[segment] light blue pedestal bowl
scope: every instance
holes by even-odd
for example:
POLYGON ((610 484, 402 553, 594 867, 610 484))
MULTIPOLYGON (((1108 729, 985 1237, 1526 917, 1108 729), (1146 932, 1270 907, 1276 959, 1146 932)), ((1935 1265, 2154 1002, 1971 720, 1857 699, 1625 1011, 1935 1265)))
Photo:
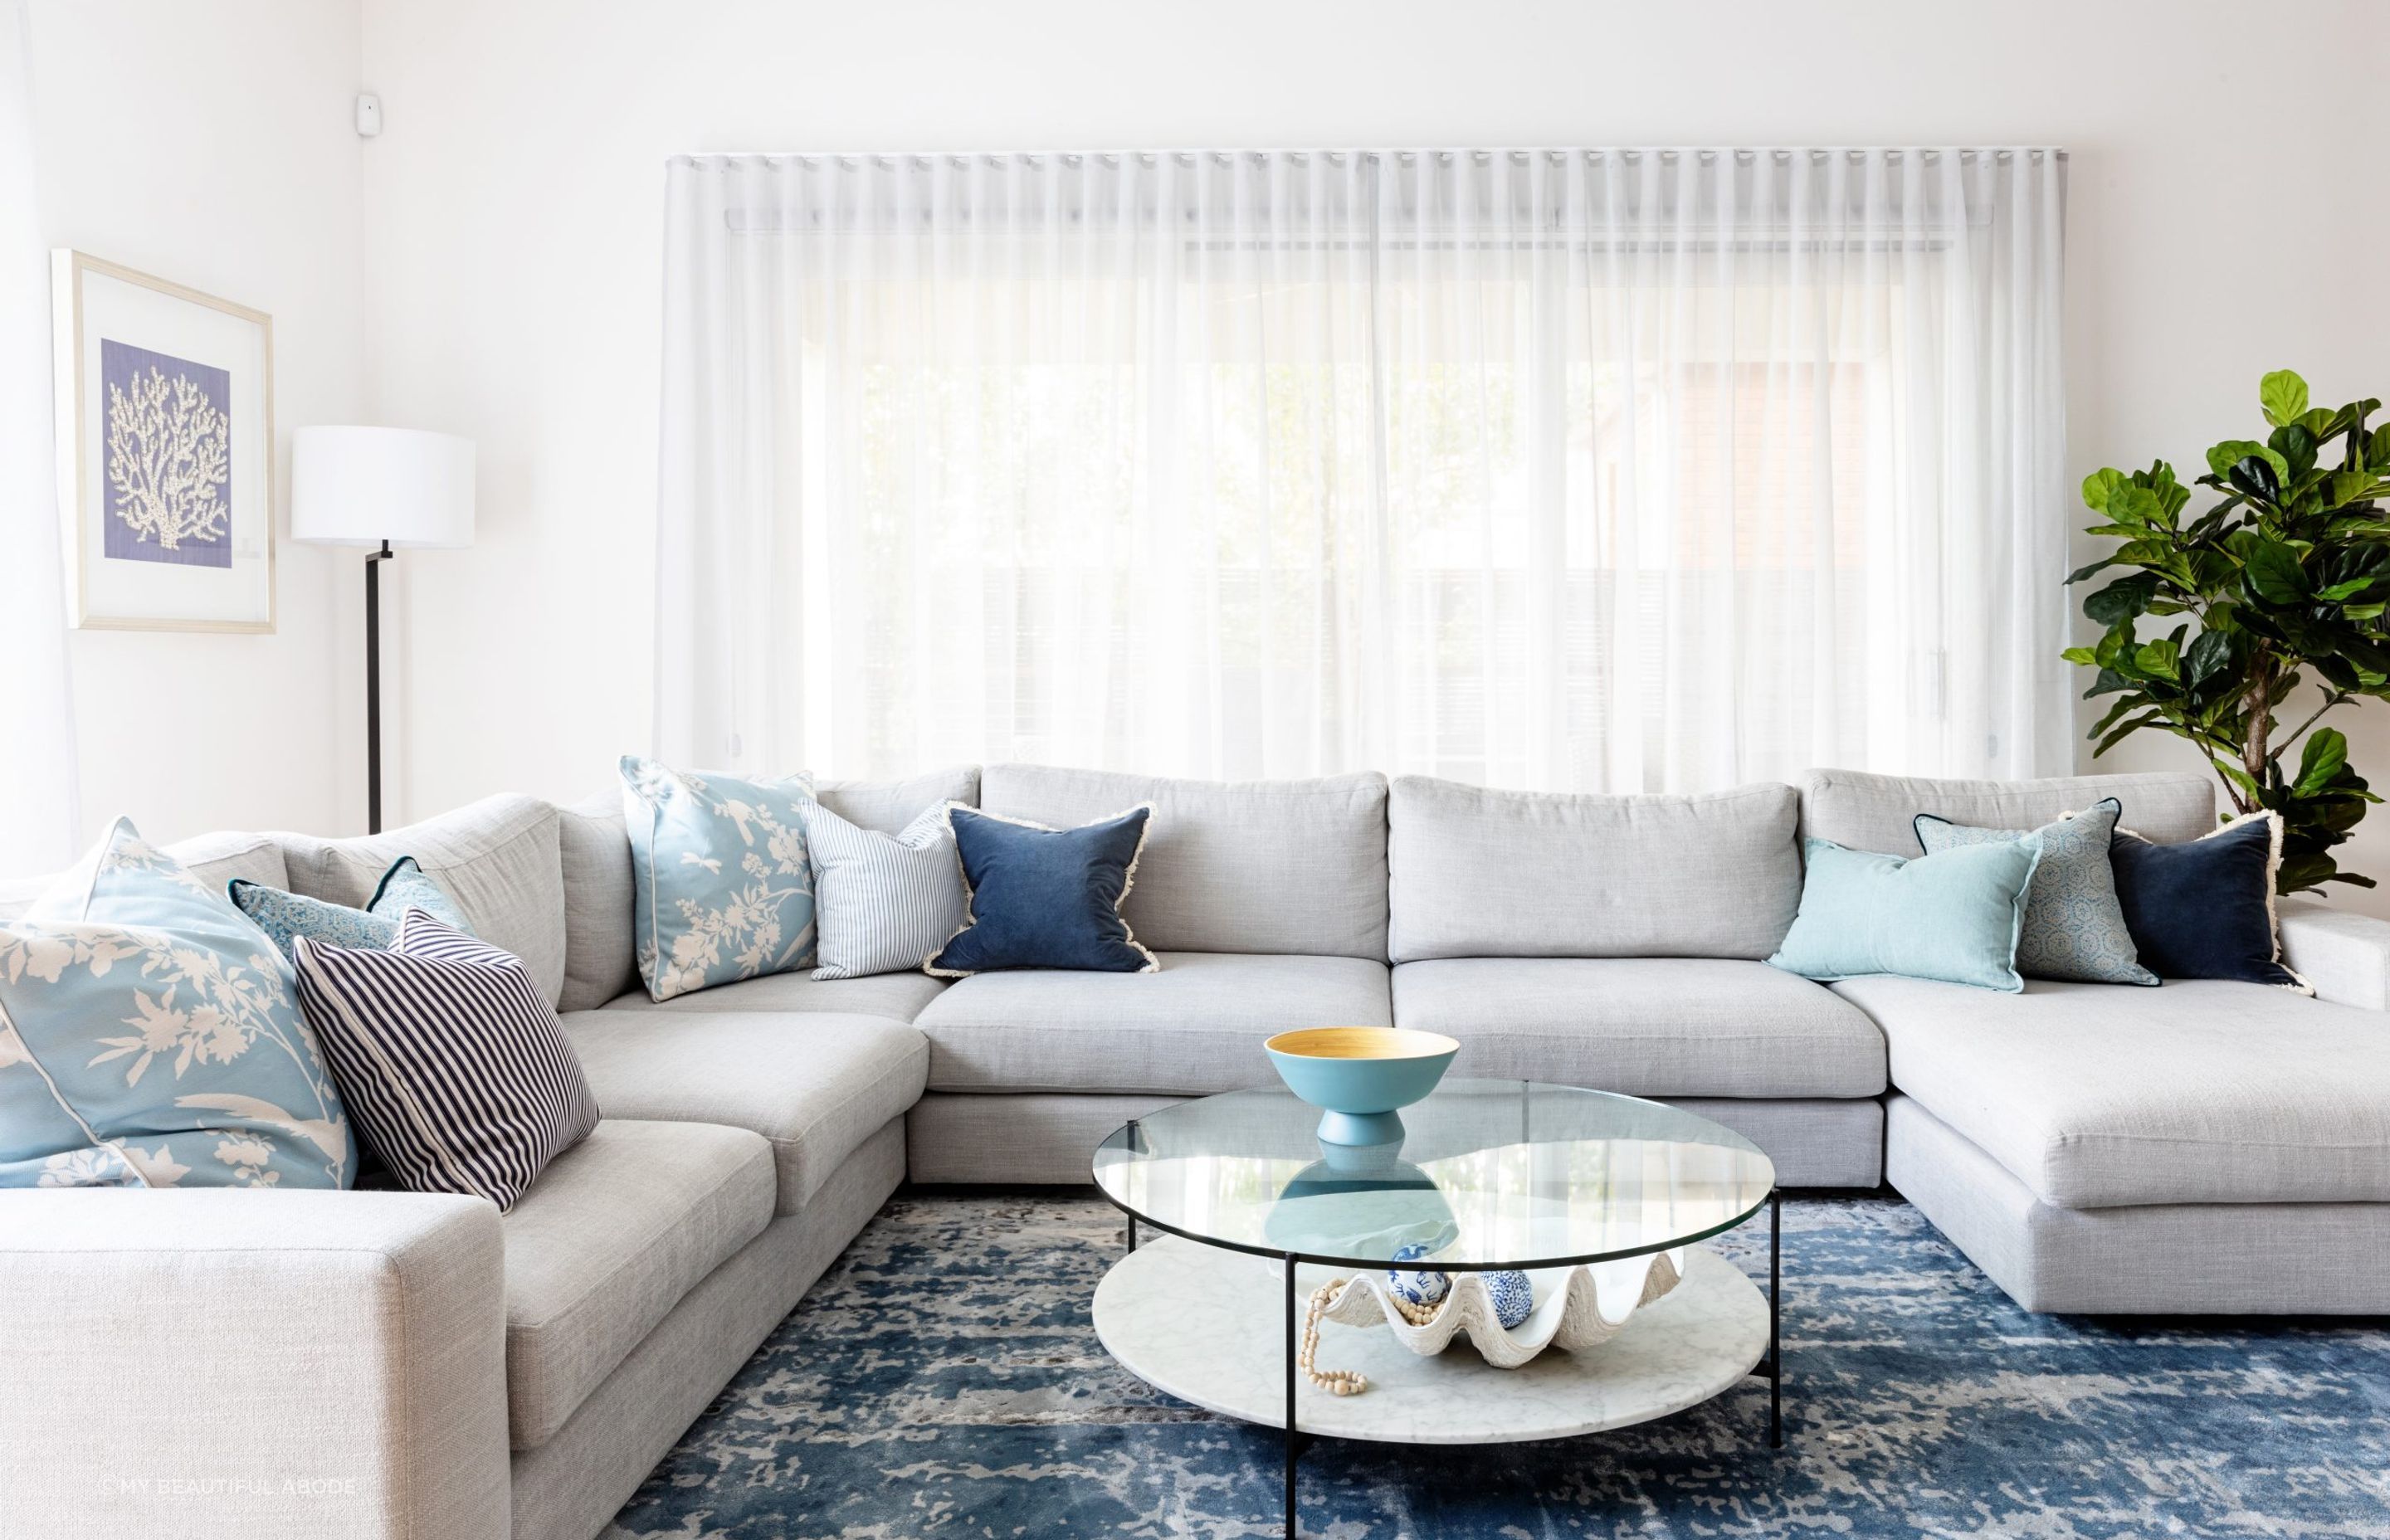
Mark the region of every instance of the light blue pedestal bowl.
POLYGON ((1382 1145, 1402 1139, 1405 1130, 1396 1110, 1421 1100, 1434 1089, 1458 1050, 1458 1042, 1441 1034, 1405 1029, 1365 1027, 1325 1027, 1282 1033, 1267 1040, 1264 1046, 1283 1082, 1297 1097, 1324 1110, 1317 1133, 1323 1142, 1350 1146, 1382 1145))

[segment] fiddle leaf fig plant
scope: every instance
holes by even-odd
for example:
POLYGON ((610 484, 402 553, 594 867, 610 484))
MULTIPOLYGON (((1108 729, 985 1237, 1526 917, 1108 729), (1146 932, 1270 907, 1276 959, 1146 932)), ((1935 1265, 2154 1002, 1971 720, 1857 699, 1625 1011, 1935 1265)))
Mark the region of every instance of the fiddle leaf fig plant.
POLYGON ((2067 648, 2065 658, 2098 670, 2085 698, 2116 697, 2090 732, 2098 756, 2138 730, 2162 729, 2195 743, 2216 769, 2238 812, 2277 811, 2285 829, 2277 891, 2289 894, 2337 881, 2372 888, 2372 879, 2339 869, 2331 853, 2380 798, 2349 763, 2346 737, 2319 719, 2352 700, 2390 695, 2390 524, 2376 501, 2390 493, 2390 425, 2369 431, 2366 420, 2382 404, 2369 398, 2332 409, 2310 406, 2306 382, 2286 369, 2262 378, 2258 402, 2269 429, 2266 438, 2226 440, 2206 451, 2206 473, 2194 479, 2215 500, 2186 519, 2194 493, 2163 459, 2130 474, 2105 468, 2085 480, 2084 501, 2103 519, 2088 532, 2121 542, 2114 552, 2071 574, 2070 585, 2124 569, 2083 599, 2084 614, 2105 629, 2095 647, 2067 648), (2285 731, 2294 692, 2311 682, 2320 690, 2285 731))

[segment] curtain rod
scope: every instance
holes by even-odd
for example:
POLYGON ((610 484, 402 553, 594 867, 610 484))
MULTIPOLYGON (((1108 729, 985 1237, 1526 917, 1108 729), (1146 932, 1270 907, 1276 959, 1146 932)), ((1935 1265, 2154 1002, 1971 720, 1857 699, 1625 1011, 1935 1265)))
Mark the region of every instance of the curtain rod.
POLYGON ((1483 163, 1500 154, 1521 163, 1541 155, 1559 164, 1572 159, 1639 160, 1648 154, 1670 162, 1690 153, 1706 164, 1728 153, 1740 163, 1754 162, 1763 153, 1782 163, 1802 153, 1818 162, 1840 154, 1857 162, 1876 156, 1895 161, 1913 153, 1930 163, 1947 152, 1963 160, 1987 155, 2003 163, 2021 154, 2037 162, 2049 156, 2063 162, 2072 158, 2067 148, 2051 146, 2009 147, 1798 148, 1776 147, 1547 148, 1505 148, 1450 149, 1175 149, 1090 151, 920 150, 917 151, 757 151, 685 152, 667 159, 689 166, 733 160, 838 164, 854 169, 867 161, 885 167, 906 160, 921 166, 939 160, 956 163, 1058 160, 1075 166, 1091 158, 1116 166, 1126 156, 1152 165, 1166 156, 1186 166, 1206 158, 1223 165, 1240 159, 1306 158, 1317 155, 1336 163, 1354 157, 1371 163, 1391 156, 1406 165, 1427 154, 1445 163, 1462 153, 1483 163))

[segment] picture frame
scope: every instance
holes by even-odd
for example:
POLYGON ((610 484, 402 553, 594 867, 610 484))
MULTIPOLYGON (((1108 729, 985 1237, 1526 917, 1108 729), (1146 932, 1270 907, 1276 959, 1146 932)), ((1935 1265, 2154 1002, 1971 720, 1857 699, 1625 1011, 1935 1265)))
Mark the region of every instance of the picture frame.
POLYGON ((264 313, 70 249, 51 252, 58 474, 70 623, 73 628, 263 634, 276 629, 272 322, 264 313))

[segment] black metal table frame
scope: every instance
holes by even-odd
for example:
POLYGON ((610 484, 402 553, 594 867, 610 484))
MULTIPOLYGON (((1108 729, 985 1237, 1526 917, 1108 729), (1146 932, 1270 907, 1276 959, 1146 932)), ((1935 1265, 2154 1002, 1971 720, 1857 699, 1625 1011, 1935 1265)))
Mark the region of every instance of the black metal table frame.
MULTIPOLYGON (((1297 1464, 1308 1439, 1297 1427, 1298 1356, 1298 1292, 1295 1269, 1302 1258, 1291 1252, 1279 1253, 1190 1236, 1150 1219, 1154 1227, 1194 1242, 1279 1260, 1284 1271, 1285 1467, 1285 1540, 1297 1540, 1297 1464)), ((1748 1373, 1769 1382, 1769 1448, 1783 1447, 1782 1406, 1783 1375, 1780 1341, 1781 1259, 1781 1187, 1771 1187, 1767 1203, 1770 1220, 1768 1299, 1769 1328, 1767 1355, 1748 1373)), ((1105 1198, 1123 1212, 1126 1220, 1127 1251, 1134 1252, 1137 1244, 1138 1213, 1104 1191, 1105 1198)), ((1504 1270, 1494 1266, 1442 1267, 1442 1271, 1485 1272, 1504 1270)), ((1726 1229, 1738 1228, 1756 1215, 1756 1209, 1726 1229)))

